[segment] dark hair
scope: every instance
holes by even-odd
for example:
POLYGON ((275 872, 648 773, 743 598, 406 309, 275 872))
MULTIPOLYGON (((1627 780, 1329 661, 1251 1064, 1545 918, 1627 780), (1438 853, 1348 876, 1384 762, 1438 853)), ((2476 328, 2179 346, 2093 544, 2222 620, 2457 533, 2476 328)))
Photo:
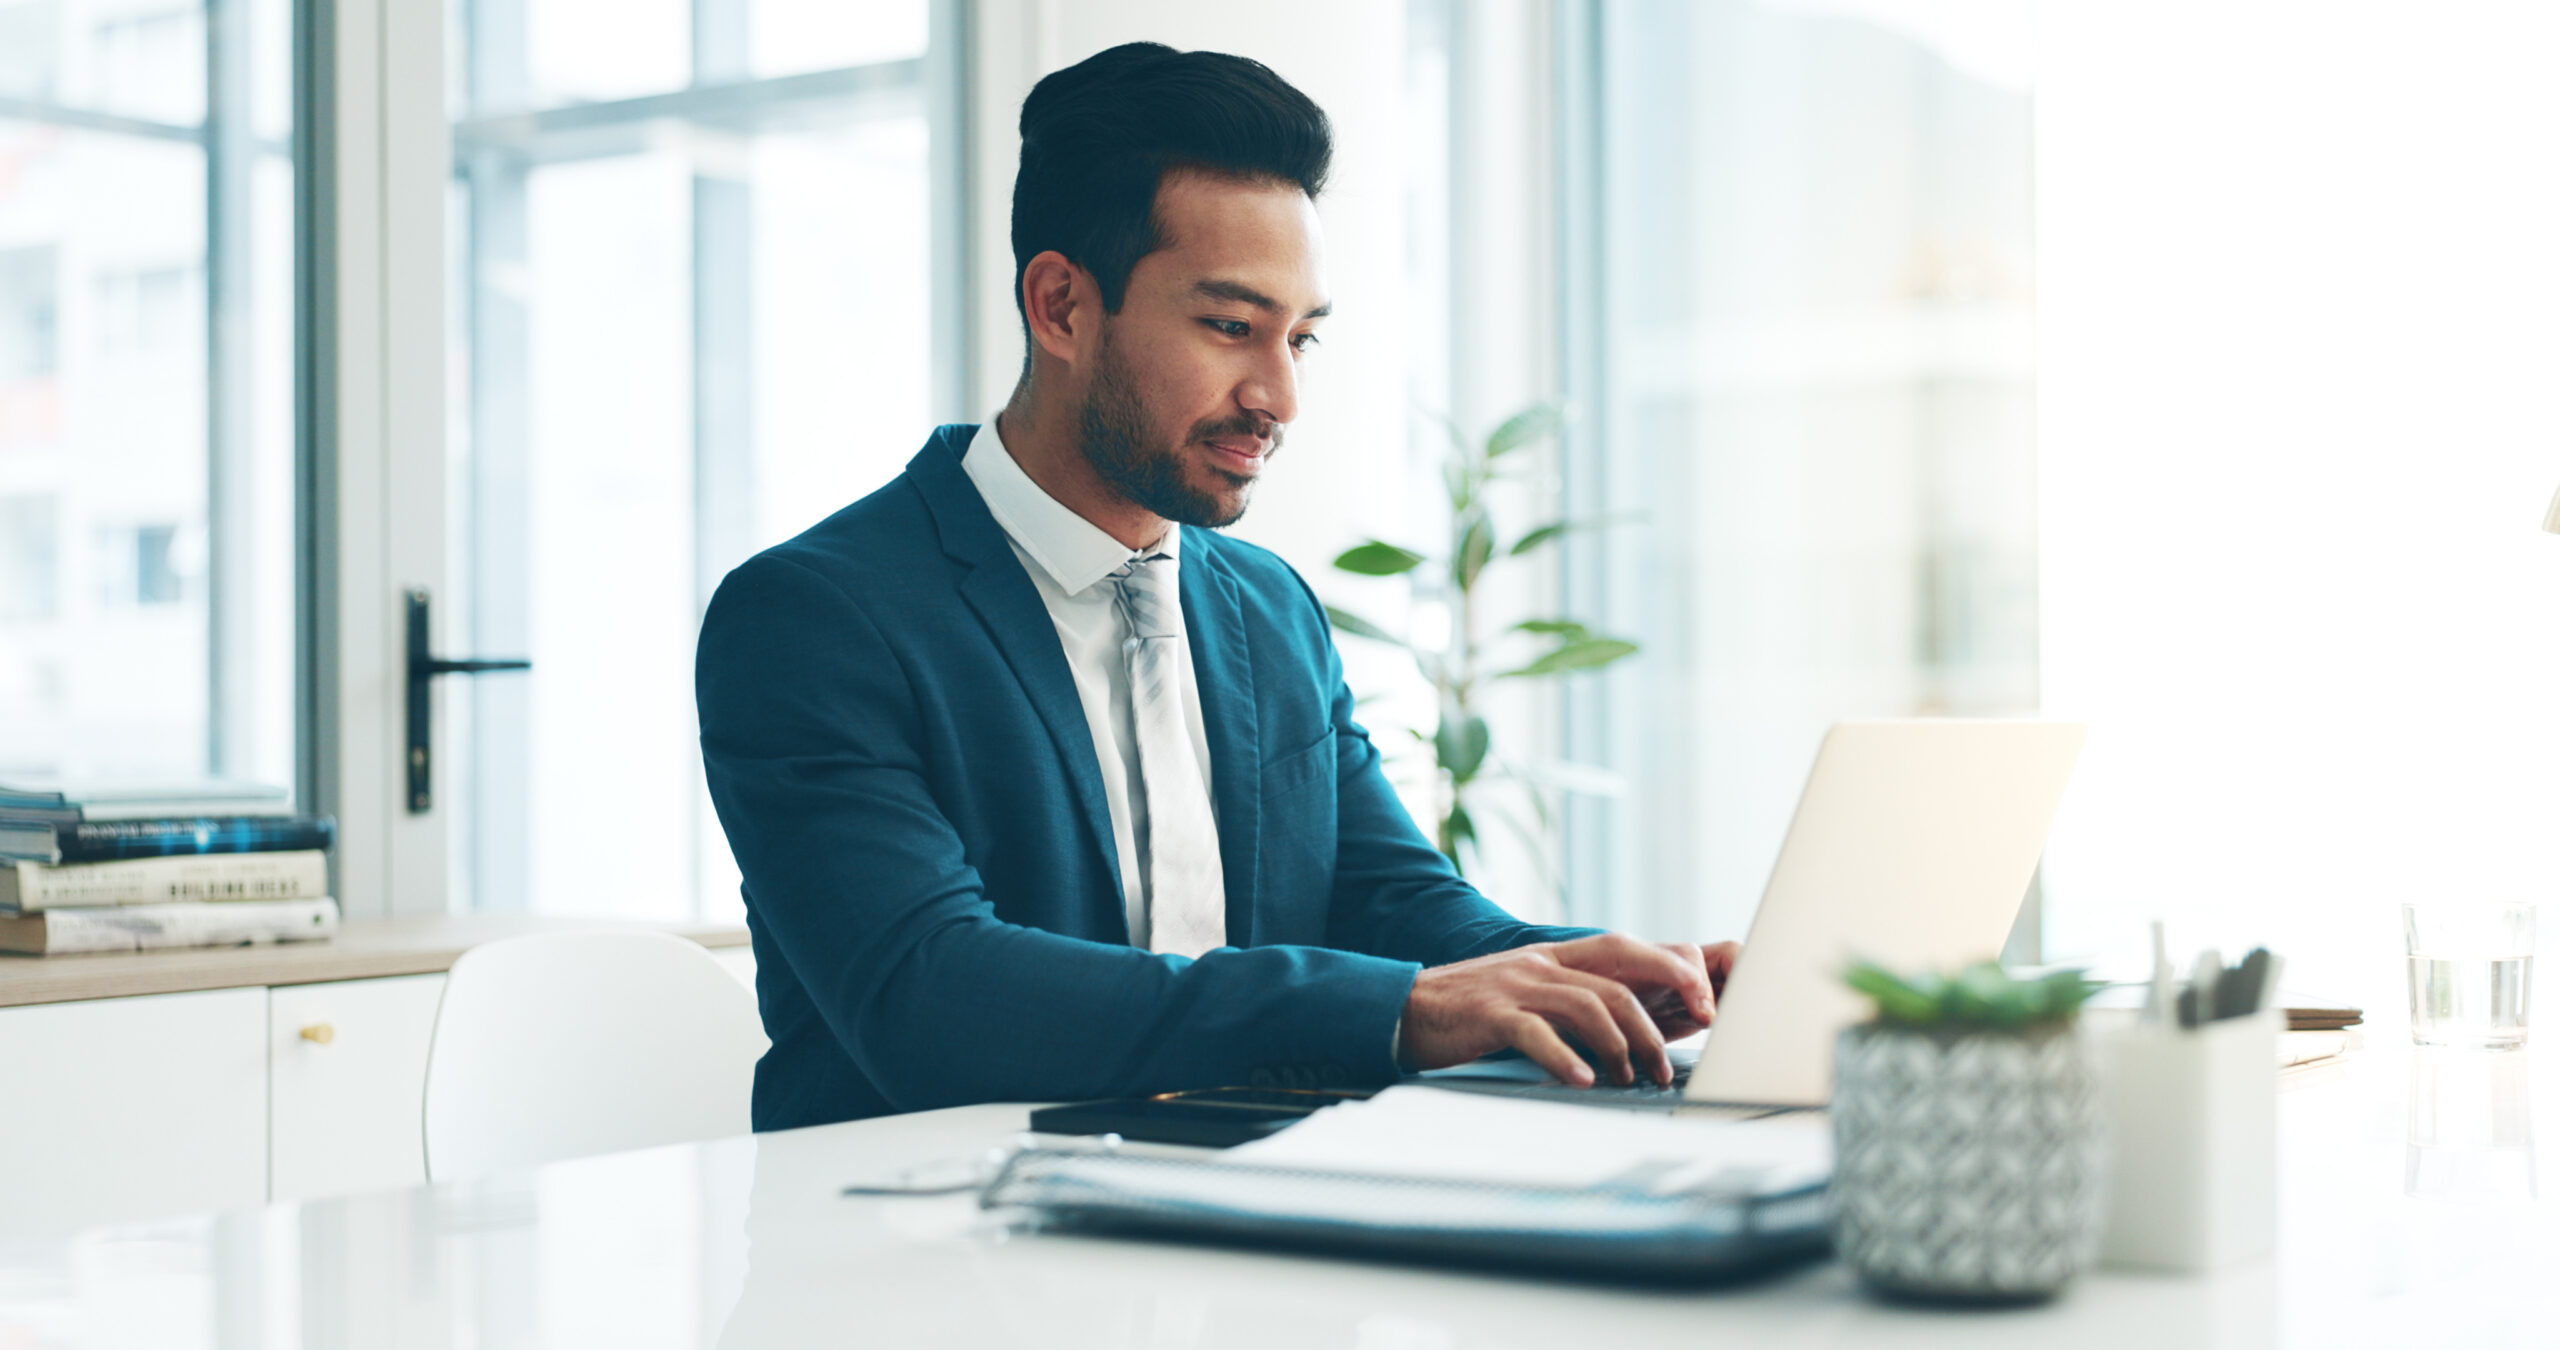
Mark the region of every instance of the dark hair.
POLYGON ((1031 258, 1054 249, 1095 276, 1107 313, 1120 310, 1134 265, 1166 242, 1154 202, 1165 173, 1185 169, 1294 185, 1312 199, 1320 194, 1329 166, 1332 137, 1323 110, 1268 68, 1247 58, 1207 51, 1179 52, 1158 43, 1136 42, 1111 48, 1039 80, 1023 103, 1019 124, 1022 144, 1011 215, 1016 309, 1022 310, 1021 278, 1031 258))

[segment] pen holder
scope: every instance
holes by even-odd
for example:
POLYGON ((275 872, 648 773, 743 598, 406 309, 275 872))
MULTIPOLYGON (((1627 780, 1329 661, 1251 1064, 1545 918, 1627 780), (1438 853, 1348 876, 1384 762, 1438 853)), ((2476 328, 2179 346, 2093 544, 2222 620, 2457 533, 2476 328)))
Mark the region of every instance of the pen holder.
POLYGON ((2098 1038, 2100 1093, 2111 1146, 2110 1203, 2099 1254, 2105 1263, 2177 1271, 2203 1271, 2264 1255, 2274 1244, 2276 1196, 2275 1178, 2276 1040, 2281 1014, 2266 1011, 2189 1028, 2141 1022, 2123 1024, 2098 1038))

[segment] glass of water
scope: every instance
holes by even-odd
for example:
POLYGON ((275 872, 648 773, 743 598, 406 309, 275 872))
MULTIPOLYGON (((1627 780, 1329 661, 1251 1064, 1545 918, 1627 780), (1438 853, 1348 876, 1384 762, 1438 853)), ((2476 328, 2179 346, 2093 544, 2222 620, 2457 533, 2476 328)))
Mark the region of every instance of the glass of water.
POLYGON ((2418 1044, 2499 1050, 2520 1048, 2525 1041, 2532 979, 2535 907, 2527 904, 2475 904, 2448 902, 2403 905, 2413 1038, 2418 1044))

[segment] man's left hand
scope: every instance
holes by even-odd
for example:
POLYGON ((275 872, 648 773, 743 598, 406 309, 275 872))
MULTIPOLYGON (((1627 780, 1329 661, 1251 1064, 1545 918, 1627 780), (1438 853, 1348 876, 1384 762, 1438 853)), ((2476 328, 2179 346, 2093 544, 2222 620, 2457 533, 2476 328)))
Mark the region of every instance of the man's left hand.
MULTIPOLYGON (((1648 987, 1640 981, 1617 975, 1630 989, 1653 1020, 1666 1042, 1690 1036, 1705 1028, 1714 1013, 1712 1000, 1703 1021, 1677 989, 1660 986, 1648 987)), ((1720 996, 1741 949, 1740 943, 1731 941, 1711 944, 1663 943, 1653 944, 1682 962, 1705 973, 1714 994, 1720 996)))

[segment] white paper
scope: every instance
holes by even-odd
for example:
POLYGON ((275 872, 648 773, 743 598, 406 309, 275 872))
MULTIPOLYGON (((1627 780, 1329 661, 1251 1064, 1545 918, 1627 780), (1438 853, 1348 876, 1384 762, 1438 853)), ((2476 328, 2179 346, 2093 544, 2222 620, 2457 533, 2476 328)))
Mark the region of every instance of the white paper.
POLYGON ((1830 1174, 1831 1152, 1827 1120, 1813 1114, 1740 1122, 1689 1119, 1659 1113, 1524 1100, 1406 1085, 1387 1089, 1371 1099, 1327 1108, 1273 1136, 1229 1150, 1221 1157, 1236 1164, 1565 1188, 1634 1184, 1657 1194, 1708 1188, 1769 1194, 1819 1182, 1830 1174))

